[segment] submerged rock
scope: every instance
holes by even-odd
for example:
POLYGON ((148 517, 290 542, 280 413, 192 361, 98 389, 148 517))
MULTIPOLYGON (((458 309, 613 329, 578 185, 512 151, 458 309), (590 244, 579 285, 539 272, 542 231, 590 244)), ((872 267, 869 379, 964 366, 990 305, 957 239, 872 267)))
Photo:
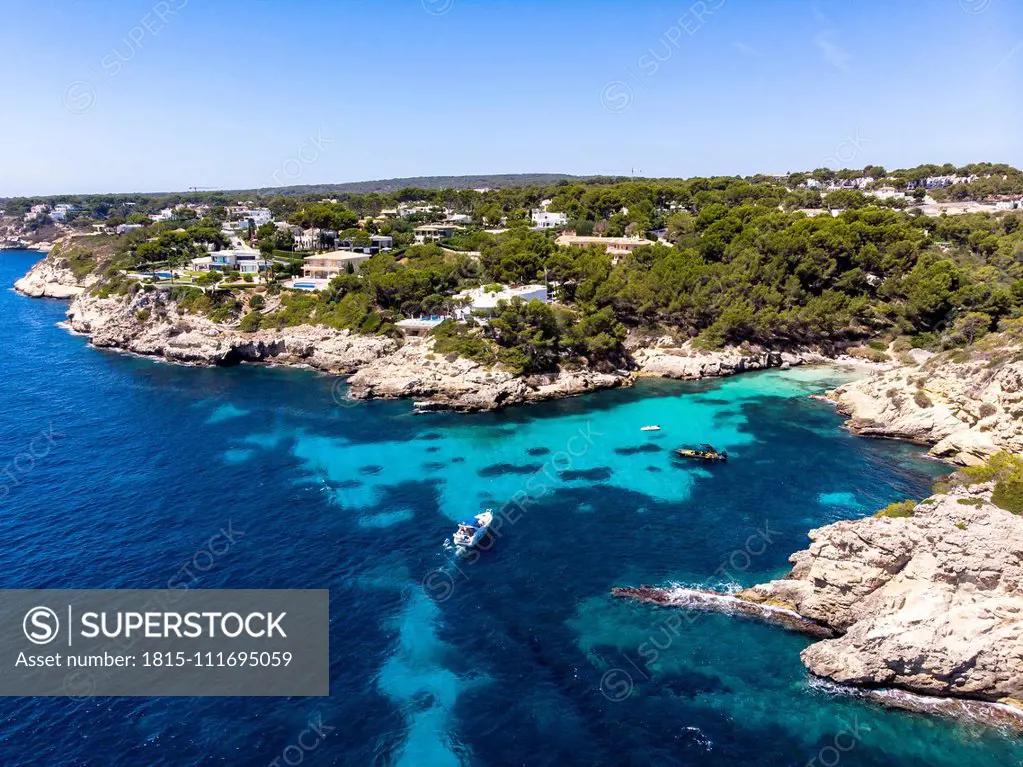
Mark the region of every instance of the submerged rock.
POLYGON ((822 638, 836 636, 835 631, 800 615, 790 607, 783 604, 754 603, 730 593, 681 587, 666 588, 650 586, 622 587, 611 589, 613 597, 645 602, 662 606, 707 612, 717 612, 757 619, 799 632, 822 638))

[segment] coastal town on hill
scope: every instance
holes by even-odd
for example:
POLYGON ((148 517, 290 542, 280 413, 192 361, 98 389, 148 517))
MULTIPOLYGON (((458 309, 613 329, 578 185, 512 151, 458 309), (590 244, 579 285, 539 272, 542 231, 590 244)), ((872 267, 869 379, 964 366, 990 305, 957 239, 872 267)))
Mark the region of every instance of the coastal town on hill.
MULTIPOLYGON (((492 313, 500 302, 517 298, 550 302, 560 282, 545 268, 542 281, 506 284, 480 264, 481 251, 512 231, 539 233, 552 248, 593 248, 605 252, 614 264, 637 248, 650 245, 675 246, 688 218, 700 213, 697 201, 659 189, 654 199, 644 200, 644 188, 665 187, 663 180, 597 178, 545 188, 430 190, 407 188, 393 193, 345 194, 332 197, 292 194, 287 189, 246 196, 193 189, 189 195, 94 195, 6 200, 0 216, 0 247, 49 249, 52 241, 116 237, 115 250, 127 251, 134 263, 118 270, 120 277, 144 285, 194 286, 208 292, 272 285, 275 290, 323 292, 339 277, 358 275, 361 265, 381 254, 398 261, 433 251, 442 259, 470 261, 473 266, 459 270, 470 277, 458 292, 440 291, 403 307, 394 324, 406 334, 425 334, 445 320, 492 313), (586 210, 574 188, 580 186, 600 190, 625 190, 621 201, 640 204, 586 210)), ((813 172, 754 177, 740 181, 751 188, 770 190, 779 198, 777 209, 798 216, 842 216, 843 212, 872 206, 931 217, 1004 213, 1023 209, 1023 182, 1018 171, 1009 167, 980 164, 966 167, 930 166, 890 172, 873 165, 859 171, 819 169, 813 172)))

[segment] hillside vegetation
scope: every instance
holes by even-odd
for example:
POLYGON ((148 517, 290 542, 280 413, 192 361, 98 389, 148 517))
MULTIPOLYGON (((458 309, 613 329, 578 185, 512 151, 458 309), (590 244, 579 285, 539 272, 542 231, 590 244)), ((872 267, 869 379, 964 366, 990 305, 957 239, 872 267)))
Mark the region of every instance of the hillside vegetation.
MULTIPOLYGON (((936 349, 969 346, 1004 320, 1023 316, 1023 233, 1018 212, 931 218, 849 190, 827 194, 789 188, 775 180, 722 177, 658 181, 561 182, 553 186, 512 188, 483 193, 464 190, 406 190, 390 195, 350 195, 343 203, 278 197, 267 201, 276 216, 308 226, 334 226, 352 239, 372 231, 394 236, 399 251, 372 257, 355 273, 340 276, 320 295, 284 293, 278 310, 244 315, 246 329, 312 322, 369 333, 393 333, 398 318, 450 309, 455 292, 487 283, 550 283, 558 306, 507 306, 482 335, 502 362, 520 372, 544 371, 570 360, 606 366, 618 364, 628 329, 667 332, 705 348, 758 343, 780 348, 814 344, 833 349, 869 342, 878 356, 896 338, 901 345, 936 349), (559 247, 554 232, 530 230, 527 212, 544 199, 568 216, 577 231, 646 236, 650 243, 616 259, 601 247, 559 247), (408 246, 416 219, 372 219, 381 210, 409 199, 467 212, 475 221, 443 246, 408 246), (820 204, 842 203, 835 215, 808 216, 800 210, 810 195, 820 204), (508 230, 495 235, 483 226, 505 220, 508 230)), ((207 219, 159 223, 116 239, 117 254, 108 260, 115 267, 181 263, 207 246, 222 246, 216 207, 207 219)), ((259 233, 261 249, 283 256, 277 267, 293 271, 301 262, 290 238, 269 227, 259 233)), ((241 321, 244 302, 214 299, 220 319, 241 321)), ((491 354, 465 340, 466 354, 491 354)), ((134 289, 110 275, 114 290, 134 289)), ((76 248, 88 250, 87 237, 76 248)))

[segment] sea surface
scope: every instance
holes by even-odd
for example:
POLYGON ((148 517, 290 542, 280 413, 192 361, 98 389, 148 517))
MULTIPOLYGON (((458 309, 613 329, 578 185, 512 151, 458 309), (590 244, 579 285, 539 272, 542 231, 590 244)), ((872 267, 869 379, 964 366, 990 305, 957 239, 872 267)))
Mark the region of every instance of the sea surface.
POLYGON ((39 254, 0 252, 0 472, 8 493, 0 492, 0 588, 166 588, 221 529, 233 529, 235 543, 186 577, 191 588, 329 588, 332 605, 330 698, 7 698, 0 701, 0 761, 5 764, 134 766, 240 764, 456 766, 733 765, 1010 765, 1023 761, 1021 744, 997 732, 878 707, 813 685, 797 656, 808 640, 780 629, 718 615, 685 614, 610 599, 613 585, 670 584, 732 588, 783 575, 789 554, 806 546, 809 529, 837 520, 859 518, 894 500, 924 497, 941 468, 912 446, 852 437, 830 406, 807 397, 843 380, 834 370, 773 371, 702 383, 643 381, 634 388, 483 415, 414 415, 409 402, 347 403, 336 380, 309 371, 252 367, 193 369, 96 349, 61 327, 65 302, 22 298, 9 288, 39 254), (493 545, 474 562, 456 561, 448 544, 455 522, 489 507, 509 510, 493 545), (703 467, 673 461, 670 448, 701 441, 729 450, 729 464, 703 467), (311 751, 289 750, 310 720, 322 722, 323 736, 311 751), (22 457, 41 433, 53 436, 31 461, 22 457))

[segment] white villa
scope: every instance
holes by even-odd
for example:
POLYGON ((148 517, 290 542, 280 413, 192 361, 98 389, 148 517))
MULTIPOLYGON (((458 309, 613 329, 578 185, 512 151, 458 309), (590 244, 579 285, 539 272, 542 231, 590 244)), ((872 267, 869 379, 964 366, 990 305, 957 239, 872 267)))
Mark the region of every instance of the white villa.
POLYGON ((550 199, 545 199, 541 201, 539 208, 531 210, 531 217, 534 229, 543 229, 560 228, 566 226, 569 220, 567 214, 559 212, 550 212, 547 208, 554 202, 550 199))
POLYGON ((60 222, 65 221, 68 213, 72 213, 78 209, 75 205, 68 203, 62 203, 54 206, 50 214, 53 221, 60 222))
POLYGON ((258 274, 267 270, 269 263, 255 252, 219 251, 214 251, 210 255, 192 259, 191 263, 193 270, 205 272, 212 271, 225 271, 234 269, 244 274, 258 274))
POLYGON ((359 265, 370 258, 370 254, 346 251, 335 251, 306 257, 303 266, 303 278, 328 281, 340 275, 348 272, 350 266, 353 272, 358 270, 359 265))
POLYGON ((248 226, 248 222, 251 218, 256 228, 272 221, 272 215, 269 209, 261 208, 254 208, 241 211, 238 216, 238 228, 243 229, 248 226))
POLYGON ((341 251, 355 252, 374 255, 380 252, 387 252, 393 250, 393 237, 386 235, 375 235, 370 235, 370 240, 371 244, 368 246, 358 245, 347 239, 343 238, 337 239, 337 249, 341 251))
POLYGON ((453 225, 441 224, 428 224, 415 227, 414 231, 415 241, 418 244, 424 244, 430 242, 436 242, 451 237, 459 227, 453 225))
POLYGON ((524 285, 520 286, 504 286, 498 291, 487 291, 485 287, 464 291, 454 297, 467 303, 467 307, 456 312, 461 319, 470 314, 486 314, 492 312, 496 308, 499 301, 509 301, 515 298, 519 298, 525 301, 540 301, 544 303, 548 303, 548 292, 546 287, 542 285, 524 285))
POLYGON ((540 209, 535 209, 531 211, 531 217, 534 228, 542 229, 561 228, 567 225, 569 220, 567 214, 559 212, 552 212, 540 209))
POLYGON ((32 205, 29 212, 25 214, 24 219, 26 222, 46 215, 49 210, 49 206, 45 204, 32 205))

